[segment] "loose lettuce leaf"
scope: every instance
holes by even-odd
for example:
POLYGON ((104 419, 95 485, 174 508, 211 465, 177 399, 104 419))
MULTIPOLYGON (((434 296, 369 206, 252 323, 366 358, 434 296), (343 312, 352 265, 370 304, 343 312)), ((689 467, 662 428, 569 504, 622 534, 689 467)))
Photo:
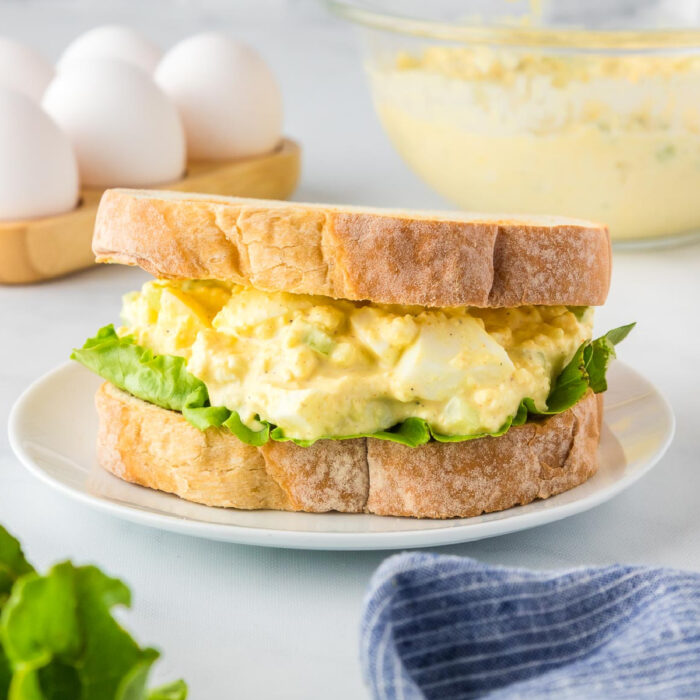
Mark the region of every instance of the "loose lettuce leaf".
POLYGON ((153 689, 148 695, 148 700, 186 700, 187 694, 187 686, 181 679, 172 683, 153 689))
POLYGON ((0 696, 9 700, 147 700, 185 700, 187 687, 180 681, 147 694, 146 685, 151 666, 158 657, 158 652, 149 648, 141 649, 109 612, 114 605, 130 605, 130 591, 121 581, 108 577, 94 566, 76 567, 69 562, 58 564, 43 576, 37 573, 25 559, 17 542, 0 526, 0 575, 5 596, 0 604, 0 696))
POLYGON ((152 648, 140 648, 112 616, 110 609, 116 605, 129 606, 130 591, 121 581, 107 576, 94 566, 76 567, 68 561, 55 566, 44 576, 34 573, 27 574, 18 580, 2 613, 2 638, 5 652, 13 671, 9 689, 9 700, 137 700, 144 700, 147 695, 146 685, 150 668, 160 654, 152 648))
MULTIPOLYGON (((33 567, 26 561, 18 541, 8 533, 6 529, 0 526, 0 614, 8 598, 17 579, 26 574, 33 572, 33 567)), ((3 648, 2 641, 0 636, 0 698, 7 698, 12 676, 12 669, 3 648)))
POLYGON ((23 575, 34 571, 33 567, 26 560, 19 543, 4 527, 0 526, 0 612, 9 595, 16 580, 23 575))
POLYGON ((112 325, 101 329, 96 337, 88 340, 82 350, 75 350, 71 356, 120 388, 161 407, 180 411, 191 424, 203 431, 211 427, 226 429, 243 442, 258 447, 271 439, 277 441, 292 441, 299 446, 309 446, 318 440, 327 439, 339 440, 366 437, 391 441, 415 448, 432 440, 443 442, 459 442, 489 436, 496 437, 505 434, 511 427, 524 424, 530 415, 539 416, 561 413, 576 404, 590 388, 597 393, 607 390, 605 375, 611 359, 615 357, 614 346, 627 336, 635 324, 633 323, 610 331, 600 338, 582 343, 555 381, 548 396, 546 411, 539 410, 531 398, 524 398, 516 412, 495 432, 466 435, 444 435, 432 429, 424 419, 412 417, 384 431, 342 436, 323 436, 313 440, 301 440, 287 436, 281 428, 258 418, 261 428, 256 431, 245 425, 236 411, 210 405, 207 389, 203 382, 187 372, 183 359, 170 356, 154 356, 146 349, 134 344, 133 338, 117 336, 112 325), (139 365, 136 378, 127 383, 125 376, 134 363, 139 365), (136 385, 136 391, 128 387, 136 385), (123 355, 129 363, 122 361, 123 355))
POLYGON ((4 698, 8 697, 9 690, 12 674, 11 668, 8 660, 4 652, 2 645, 0 645, 0 697, 4 698))

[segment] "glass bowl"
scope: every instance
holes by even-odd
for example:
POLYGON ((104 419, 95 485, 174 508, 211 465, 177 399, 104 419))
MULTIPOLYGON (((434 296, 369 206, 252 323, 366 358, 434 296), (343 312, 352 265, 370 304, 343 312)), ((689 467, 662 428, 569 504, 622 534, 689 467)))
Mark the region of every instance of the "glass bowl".
POLYGON ((638 246, 667 244, 689 239, 700 233, 700 4, 695 0, 550 1, 498 0, 348 2, 330 0, 331 8, 360 27, 368 77, 377 113, 392 142, 409 166, 437 191, 463 209, 490 213, 559 214, 606 222, 616 245, 638 246))

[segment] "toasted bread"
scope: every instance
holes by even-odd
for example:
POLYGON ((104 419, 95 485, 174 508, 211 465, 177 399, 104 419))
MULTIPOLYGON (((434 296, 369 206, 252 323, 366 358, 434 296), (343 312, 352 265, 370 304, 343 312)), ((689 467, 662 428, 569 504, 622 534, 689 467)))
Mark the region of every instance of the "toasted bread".
POLYGON ((283 291, 374 302, 439 307, 509 307, 528 304, 589 306, 604 304, 610 284, 611 256, 609 233, 604 225, 557 217, 504 218, 454 213, 400 211, 280 202, 166 192, 113 189, 104 193, 98 212, 93 242, 96 261, 137 265, 159 278, 221 280, 269 291, 283 291))

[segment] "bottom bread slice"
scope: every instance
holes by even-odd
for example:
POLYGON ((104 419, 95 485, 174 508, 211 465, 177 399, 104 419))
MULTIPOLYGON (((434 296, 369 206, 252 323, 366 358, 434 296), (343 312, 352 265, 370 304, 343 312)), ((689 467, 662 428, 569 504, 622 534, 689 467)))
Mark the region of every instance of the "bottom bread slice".
POLYGON ((305 448, 292 443, 271 441, 261 447, 249 446, 227 432, 211 428, 203 433, 189 424, 180 414, 146 403, 105 382, 95 395, 99 421, 97 452, 99 465, 122 479, 208 505, 244 509, 270 509, 315 512, 334 511, 428 518, 466 517, 504 509, 554 495, 583 483, 597 471, 603 397, 590 393, 566 412, 510 429, 504 436, 453 443, 432 442, 415 449, 377 439, 323 440, 305 448))

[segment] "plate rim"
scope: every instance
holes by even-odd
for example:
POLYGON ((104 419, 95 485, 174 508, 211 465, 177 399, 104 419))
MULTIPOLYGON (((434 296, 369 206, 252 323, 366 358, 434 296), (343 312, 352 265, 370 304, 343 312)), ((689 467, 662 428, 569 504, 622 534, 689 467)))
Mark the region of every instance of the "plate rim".
POLYGON ((70 371, 89 371, 70 361, 64 362, 31 382, 14 402, 8 419, 8 434, 10 446, 22 465, 40 481, 70 498, 94 509, 127 521, 152 528, 212 540, 248 545, 294 549, 335 551, 386 550, 447 545, 475 541, 528 529, 551 523, 592 509, 608 501, 637 482, 659 462, 673 441, 676 429, 675 415, 669 402, 653 383, 632 367, 618 359, 614 361, 633 375, 635 380, 648 385, 664 408, 669 427, 661 443, 639 468, 605 487, 587 496, 548 510, 518 513, 519 506, 511 507, 515 517, 470 524, 471 518, 465 518, 464 524, 420 530, 404 530, 381 532, 309 532, 221 523, 208 523, 173 514, 159 513, 143 509, 131 504, 115 502, 77 489, 50 475, 38 465, 23 446, 20 426, 23 412, 34 397, 51 379, 70 371), (469 528, 477 530, 467 535, 469 528))

